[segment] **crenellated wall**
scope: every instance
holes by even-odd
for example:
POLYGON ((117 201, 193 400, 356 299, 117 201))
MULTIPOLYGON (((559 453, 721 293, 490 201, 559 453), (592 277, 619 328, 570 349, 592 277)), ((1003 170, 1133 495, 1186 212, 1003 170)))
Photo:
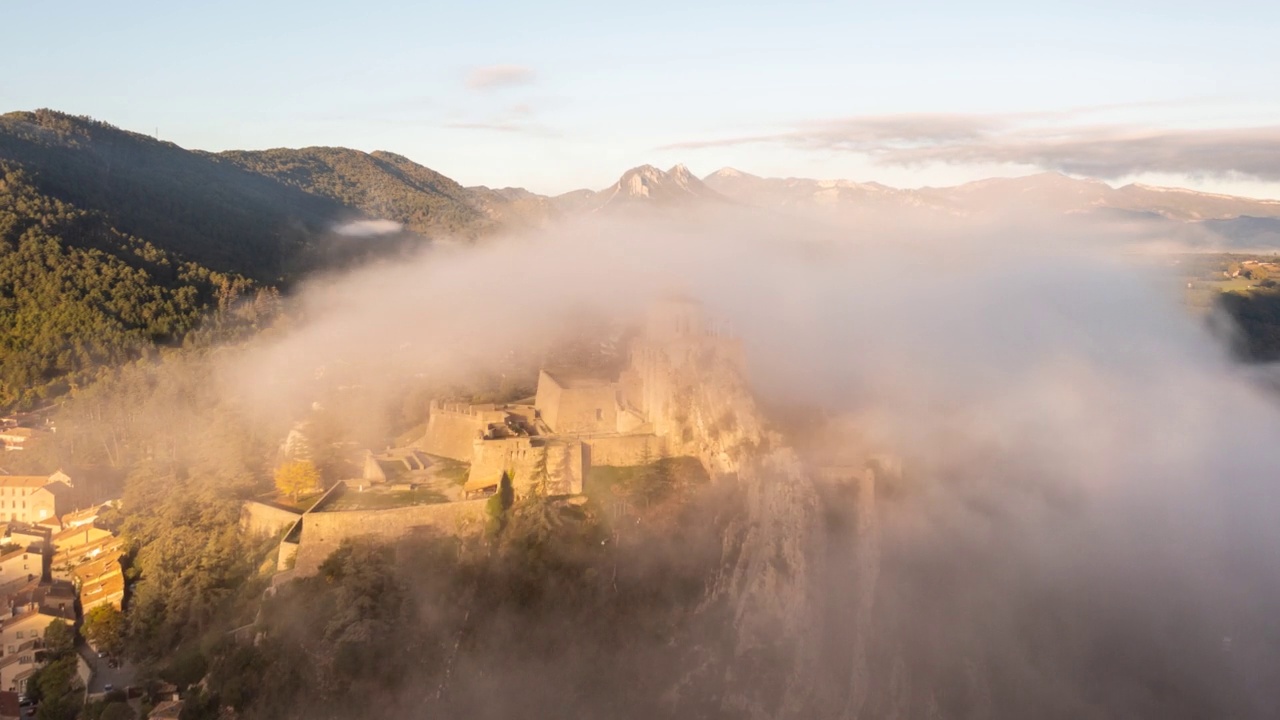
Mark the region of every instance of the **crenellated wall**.
POLYGON ((464 462, 471 460, 473 442, 483 436, 487 424, 483 413, 473 411, 469 406, 455 404, 437 403, 433 401, 430 408, 427 430, 421 446, 428 453, 464 462))

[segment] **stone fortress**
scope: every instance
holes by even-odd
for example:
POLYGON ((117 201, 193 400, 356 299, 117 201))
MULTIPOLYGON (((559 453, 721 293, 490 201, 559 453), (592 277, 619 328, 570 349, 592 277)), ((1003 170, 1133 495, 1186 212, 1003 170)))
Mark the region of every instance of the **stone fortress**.
POLYGON ((533 404, 466 404, 432 401, 426 432, 416 446, 369 457, 361 479, 344 481, 328 491, 311 509, 301 514, 261 503, 246 504, 246 524, 251 531, 273 533, 289 527, 280 548, 279 558, 280 580, 315 573, 323 560, 345 539, 363 534, 392 540, 424 527, 457 533, 484 524, 486 499, 508 486, 516 497, 540 491, 554 497, 579 495, 591 466, 637 466, 668 457, 697 457, 713 477, 734 471, 740 452, 759 443, 764 434, 744 378, 744 354, 739 340, 707 322, 699 302, 674 296, 652 307, 642 333, 630 344, 628 364, 616 377, 590 377, 553 369, 541 371, 533 404), (461 496, 444 501, 385 508, 341 510, 333 498, 395 482, 402 472, 420 470, 432 464, 432 456, 468 464, 461 496))

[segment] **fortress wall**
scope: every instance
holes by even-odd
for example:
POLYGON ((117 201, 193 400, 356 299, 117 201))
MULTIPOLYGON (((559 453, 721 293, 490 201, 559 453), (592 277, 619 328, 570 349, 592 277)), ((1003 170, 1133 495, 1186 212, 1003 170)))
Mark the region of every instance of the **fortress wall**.
POLYGON ((555 432, 559 432, 559 408, 562 390, 558 382, 544 371, 540 371, 536 392, 535 403, 544 423, 555 432))
POLYGON ((277 571, 282 572, 288 570, 291 562, 296 558, 299 546, 297 543, 284 541, 280 543, 278 550, 277 561, 277 571))
POLYGON ((589 448, 589 462, 591 466, 617 466, 621 467, 641 465, 647 458, 649 462, 655 462, 665 455, 666 445, 663 439, 650 434, 591 438, 585 441, 589 448))
POLYGON ((548 492, 552 494, 576 494, 582 492, 583 463, 582 443, 574 441, 551 441, 544 445, 534 446, 528 438, 506 438, 475 443, 468 482, 498 482, 504 472, 510 472, 513 487, 518 493, 532 486, 539 462, 545 457, 549 483, 548 492))
POLYGON ((550 477, 548 485, 548 493, 552 495, 574 495, 582 493, 585 471, 584 442, 559 442, 549 445, 546 450, 548 457, 547 465, 550 477))
POLYGON ((602 385, 577 388, 572 387, 561 389, 560 400, 556 413, 557 425, 550 426, 555 432, 564 434, 610 432, 615 431, 618 425, 617 410, 617 391, 611 383, 602 385))
POLYGON ((274 535, 295 522, 301 517, 301 513, 277 507, 254 501, 247 501, 242 505, 241 520, 241 525, 245 532, 255 535, 274 535))
POLYGON ((468 483, 487 481, 498 482, 504 472, 511 471, 513 481, 520 482, 526 481, 545 452, 543 447, 534 447, 528 438, 518 437, 474 442, 472 451, 468 483))
POLYGON ((387 478, 384 471, 371 452, 367 452, 362 471, 362 479, 371 482, 385 482, 387 478))
POLYGON ((346 539, 365 536, 387 541, 404 537, 417 528, 435 528, 444 533, 461 534, 473 528, 484 527, 486 499, 410 506, 386 509, 308 513, 304 518, 301 539, 297 551, 295 568, 300 576, 314 575, 323 561, 346 539))
POLYGON ((485 425, 482 416, 468 412, 461 412, 433 404, 426 433, 423 442, 423 449, 428 453, 464 462, 471 461, 473 443, 484 431, 485 425))

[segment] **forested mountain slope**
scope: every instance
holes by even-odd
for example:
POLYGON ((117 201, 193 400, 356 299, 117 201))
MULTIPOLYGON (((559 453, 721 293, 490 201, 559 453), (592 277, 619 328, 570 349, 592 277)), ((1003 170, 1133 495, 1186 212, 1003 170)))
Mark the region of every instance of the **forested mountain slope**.
MULTIPOLYGON (((213 307, 229 308, 236 298, 254 291, 254 283, 240 275, 219 272, 181 258, 148 242, 113 228, 102 213, 86 211, 41 193, 22 169, 0 160, 0 408, 28 407, 91 379, 99 367, 115 365, 137 357, 155 344, 181 343, 213 307)), ((265 290, 260 302, 274 303, 274 295, 265 290)))
POLYGON ((0 115, 0 410, 31 407, 88 381, 98 369, 134 359, 158 345, 192 342, 191 331, 199 327, 223 335, 228 324, 252 325, 274 304, 275 292, 317 269, 349 266, 354 260, 413 248, 439 236, 475 238, 503 223, 517 221, 526 214, 494 206, 521 199, 485 190, 484 196, 399 155, 331 148, 214 154, 186 149, 87 118, 40 110, 0 115), (394 219, 406 228, 374 237, 348 237, 335 230, 348 222, 372 219, 394 219))
POLYGON ((372 154, 346 148, 310 147, 299 149, 280 148, 263 151, 228 151, 215 157, 257 174, 271 178, 285 186, 334 201, 346 207, 359 209, 373 217, 389 219, 402 223, 410 230, 426 235, 445 233, 474 238, 493 224, 485 213, 473 206, 468 190, 448 177, 393 153, 376 151, 372 154))
POLYGON ((269 283, 308 264, 305 252, 316 237, 345 214, 341 204, 291 188, 211 155, 188 151, 178 146, 87 119, 43 110, 0 115, 0 159, 21 166, 38 191, 82 209, 100 212, 118 231, 144 239, 161 249, 216 270, 237 272, 269 283))

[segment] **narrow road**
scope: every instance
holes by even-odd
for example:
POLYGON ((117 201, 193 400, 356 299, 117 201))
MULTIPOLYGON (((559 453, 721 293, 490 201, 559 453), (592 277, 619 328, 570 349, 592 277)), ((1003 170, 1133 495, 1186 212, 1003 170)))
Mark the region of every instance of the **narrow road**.
POLYGON ((109 684, 115 689, 121 690, 133 683, 135 676, 135 671, 134 667, 122 661, 119 667, 113 668, 109 667, 108 658, 99 658, 87 645, 81 644, 78 649, 81 656, 86 660, 93 671, 89 689, 89 695, 100 694, 106 692, 105 686, 109 684))

